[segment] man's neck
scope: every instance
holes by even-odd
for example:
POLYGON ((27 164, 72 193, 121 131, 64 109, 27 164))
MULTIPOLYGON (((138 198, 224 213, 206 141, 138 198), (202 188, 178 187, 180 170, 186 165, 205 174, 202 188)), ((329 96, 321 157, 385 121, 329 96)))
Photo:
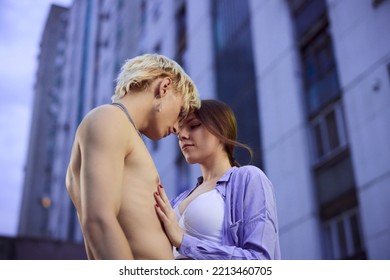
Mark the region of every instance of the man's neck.
POLYGON ((128 93, 123 97, 116 102, 123 104, 126 108, 131 116, 138 130, 142 133, 148 125, 148 117, 149 113, 152 108, 153 104, 153 99, 151 98, 149 93, 145 92, 131 92, 133 93, 128 93))

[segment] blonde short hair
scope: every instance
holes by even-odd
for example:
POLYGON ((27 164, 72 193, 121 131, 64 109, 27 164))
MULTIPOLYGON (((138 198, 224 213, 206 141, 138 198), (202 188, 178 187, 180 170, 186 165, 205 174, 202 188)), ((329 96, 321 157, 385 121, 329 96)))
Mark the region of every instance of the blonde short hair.
POLYGON ((174 91, 180 94, 182 94, 184 102, 183 109, 181 117, 185 118, 188 114, 190 112, 200 108, 201 103, 197 89, 194 83, 178 63, 169 58, 159 54, 144 54, 127 60, 123 66, 116 80, 117 84, 115 89, 115 93, 111 99, 115 103, 127 93, 146 89, 155 79, 162 77, 167 77, 171 78, 174 91))

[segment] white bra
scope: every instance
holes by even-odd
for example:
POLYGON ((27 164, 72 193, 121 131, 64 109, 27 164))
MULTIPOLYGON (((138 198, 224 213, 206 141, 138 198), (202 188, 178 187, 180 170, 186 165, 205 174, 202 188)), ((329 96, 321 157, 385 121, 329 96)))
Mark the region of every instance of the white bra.
MULTIPOLYGON (((219 192, 215 189, 201 194, 189 203, 181 215, 177 205, 174 209, 180 226, 185 232, 187 234, 202 240, 208 240, 221 245, 224 214, 224 201, 219 192)), ((177 252, 176 248, 174 248, 174 254, 176 259, 184 257, 177 252)))

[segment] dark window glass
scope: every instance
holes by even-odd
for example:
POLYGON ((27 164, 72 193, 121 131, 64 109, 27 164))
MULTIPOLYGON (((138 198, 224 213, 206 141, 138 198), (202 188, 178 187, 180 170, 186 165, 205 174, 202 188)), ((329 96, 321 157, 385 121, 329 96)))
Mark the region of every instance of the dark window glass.
POLYGON ((318 80, 317 76, 315 75, 317 74, 316 69, 315 61, 313 56, 307 55, 304 59, 305 73, 306 83, 310 84, 314 84, 316 80, 318 80))
POLYGON ((304 78, 307 95, 307 100, 308 110, 311 114, 316 112, 322 108, 339 95, 339 86, 330 38, 327 33, 327 29, 324 29, 307 45, 302 50, 303 63, 305 76, 304 78))
POLYGON ((362 246, 358 224, 358 220, 354 209, 357 205, 354 174, 344 126, 341 102, 342 97, 338 78, 337 69, 330 30, 330 24, 327 13, 328 0, 286 0, 290 4, 290 8, 295 27, 295 33, 300 53, 303 77, 304 99, 307 111, 307 116, 310 123, 311 134, 315 157, 313 164, 314 179, 321 216, 325 223, 324 233, 327 257, 332 259, 365 258, 364 249, 359 250, 362 246), (351 213, 355 214, 351 218, 351 213))
POLYGON ((308 0, 304 1, 290 1, 290 4, 293 10, 293 13, 296 20, 296 26, 297 36, 301 38, 308 34, 312 29, 316 27, 316 23, 326 17, 326 5, 324 0, 308 0))
POLYGON ((343 122, 344 124, 341 104, 337 102, 328 107, 315 117, 311 123, 312 135, 313 139, 315 155, 314 162, 315 165, 321 164, 328 160, 329 160, 336 156, 343 151, 347 149, 347 137, 345 132, 343 122))
POLYGON ((318 56, 317 54, 318 60, 318 64, 320 73, 326 73, 332 70, 333 64, 332 53, 329 44, 325 44, 322 49, 321 47, 318 51, 318 56))
POLYGON ((325 237, 326 253, 327 259, 333 259, 335 258, 333 250, 334 246, 335 247, 333 238, 332 234, 332 230, 331 225, 326 225, 325 230, 325 237))
POLYGON ((355 214, 350 217, 350 221, 353 241, 353 245, 354 249, 356 252, 360 252, 363 248, 360 234, 360 230, 358 218, 356 214, 355 214))
POLYGON ((350 157, 346 155, 341 154, 338 160, 333 159, 334 163, 317 167, 315 171, 315 176, 316 184, 318 188, 318 196, 320 204, 324 205, 332 201, 354 189, 355 184, 352 165, 350 157))
POLYGON ((306 103, 309 115, 310 116, 314 115, 332 101, 340 94, 339 89, 339 85, 336 66, 335 63, 331 38, 328 32, 329 25, 327 15, 327 8, 325 0, 288 0, 295 23, 296 36, 299 43, 302 60, 302 65, 304 76, 304 81, 306 96, 306 103))
POLYGON ((342 220, 341 220, 337 222, 337 233, 339 246, 340 252, 341 257, 343 258, 348 255, 348 252, 346 238, 345 234, 344 225, 342 220))
POLYGON ((324 155, 323 141, 322 139, 321 126, 320 124, 316 124, 314 128, 315 137, 315 141, 317 152, 317 157, 320 158, 324 155))
POLYGON ((326 123, 329 140, 330 149, 332 150, 340 146, 339 136, 338 133, 336 119, 335 115, 335 111, 332 110, 326 117, 326 123))
MULTIPOLYGON (((236 115, 238 131, 238 140, 250 146, 254 151, 255 155, 252 164, 261 167, 260 144, 260 133, 255 73, 254 69, 249 7, 248 0, 239 1, 231 0, 214 0, 212 8, 213 9, 216 75, 217 93, 218 99, 224 101, 232 108, 236 115)), ((240 164, 247 164, 249 161, 249 155, 244 149, 236 149, 235 156, 240 164)))
POLYGON ((351 208, 346 208, 337 215, 325 222, 326 254, 326 258, 331 259, 366 259, 366 255, 363 244, 361 242, 361 234, 358 222, 358 209, 354 206, 351 208))
POLYGON ((186 6, 184 2, 183 3, 179 8, 176 14, 176 61, 183 67, 185 67, 184 62, 184 55, 187 48, 187 36, 186 15, 187 17, 186 10, 186 6))

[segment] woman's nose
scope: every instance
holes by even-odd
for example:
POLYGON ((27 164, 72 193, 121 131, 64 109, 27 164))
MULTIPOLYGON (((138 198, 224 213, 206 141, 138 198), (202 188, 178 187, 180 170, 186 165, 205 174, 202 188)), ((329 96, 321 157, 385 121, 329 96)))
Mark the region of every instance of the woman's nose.
POLYGON ((188 134, 186 130, 187 129, 182 129, 178 130, 177 136, 179 139, 180 140, 184 139, 188 139, 188 134))

